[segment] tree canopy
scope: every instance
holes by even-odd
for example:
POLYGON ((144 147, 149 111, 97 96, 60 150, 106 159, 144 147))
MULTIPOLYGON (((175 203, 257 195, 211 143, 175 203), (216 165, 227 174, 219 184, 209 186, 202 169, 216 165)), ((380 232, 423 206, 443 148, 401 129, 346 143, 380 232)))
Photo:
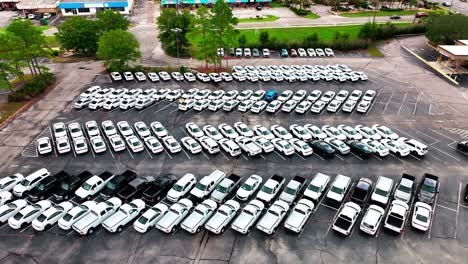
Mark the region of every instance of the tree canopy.
POLYGON ((128 62, 134 61, 142 56, 139 50, 139 43, 131 33, 120 29, 105 32, 99 40, 98 49, 96 54, 98 58, 104 60, 104 65, 109 69, 113 71, 125 71, 128 67, 128 62))
POLYGON ((57 39, 61 44, 64 49, 68 50, 72 50, 75 54, 80 55, 93 55, 97 50, 97 44, 100 34, 100 30, 99 30, 96 22, 87 19, 82 17, 76 16, 78 17, 72 17, 68 19, 61 25, 57 27, 58 31, 56 34, 57 39))
POLYGON ((428 19, 426 36, 432 43, 437 45, 442 44, 453 44, 455 40, 460 39, 468 39, 468 17, 463 15, 441 15, 439 16, 435 16, 428 19))
POLYGON ((96 18, 97 18, 96 22, 100 31, 104 33, 105 32, 112 30, 118 29, 127 30, 129 26, 129 23, 127 19, 122 15, 116 11, 110 10, 104 10, 106 11, 101 11, 97 13, 96 18))
POLYGON ((185 9, 179 12, 173 8, 167 8, 162 10, 161 15, 157 19, 159 31, 159 38, 168 54, 175 56, 177 55, 177 45, 179 48, 179 55, 185 57, 183 56, 188 56, 189 52, 190 44, 186 36, 186 34, 190 31, 191 27, 192 16, 189 11, 185 9), (177 33, 173 31, 177 28, 181 31, 177 33))

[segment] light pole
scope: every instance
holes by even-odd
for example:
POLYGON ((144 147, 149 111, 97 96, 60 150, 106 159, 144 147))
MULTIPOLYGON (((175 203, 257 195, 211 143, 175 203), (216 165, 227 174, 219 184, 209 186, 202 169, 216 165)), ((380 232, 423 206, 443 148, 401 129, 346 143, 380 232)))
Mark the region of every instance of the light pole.
POLYGON ((176 39, 177 55, 178 65, 179 71, 180 69, 180 62, 179 47, 179 43, 178 34, 182 32, 182 29, 178 28, 174 28, 170 30, 174 33, 175 33, 176 39))

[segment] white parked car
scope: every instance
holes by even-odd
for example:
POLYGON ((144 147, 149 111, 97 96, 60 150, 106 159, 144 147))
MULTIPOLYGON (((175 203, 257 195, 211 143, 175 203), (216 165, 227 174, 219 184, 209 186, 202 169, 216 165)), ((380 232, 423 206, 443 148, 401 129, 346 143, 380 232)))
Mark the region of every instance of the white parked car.
POLYGON ((79 123, 75 122, 68 125, 68 127, 69 133, 72 139, 82 138, 84 136, 82 130, 81 125, 79 123))
POLYGON ((109 137, 109 141, 112 147, 115 152, 119 152, 125 150, 126 148, 125 144, 121 136, 119 135, 114 135, 109 137))
POLYGON ((307 101, 303 101, 296 106, 295 111, 295 112, 300 114, 304 114, 308 111, 309 111, 312 105, 312 103, 311 102, 306 100, 307 101))
POLYGON ((320 98, 320 100, 326 103, 328 103, 332 101, 335 97, 335 95, 336 93, 332 91, 328 91, 324 93, 323 94, 320 98))
POLYGON ((156 224, 156 228, 164 232, 169 234, 174 232, 177 225, 182 222, 182 221, 190 212, 193 206, 193 202, 185 198, 184 198, 179 201, 171 206, 168 211, 156 224))
POLYGON ((283 139, 276 138, 271 141, 272 143, 275 147, 275 149, 287 156, 293 155, 295 153, 295 149, 294 148, 288 141, 283 139))
POLYGON ((257 136, 259 136, 263 137, 268 140, 271 140, 275 138, 275 135, 267 128, 261 125, 257 125, 254 127, 254 131, 257 136))
POLYGON ((172 102, 178 99, 182 96, 182 91, 178 89, 173 89, 175 90, 171 90, 166 96, 165 99, 170 102, 172 102))
POLYGON ((299 153, 303 156, 309 156, 313 154, 313 149, 304 141, 300 139, 294 138, 292 139, 290 139, 289 142, 293 147, 297 153, 299 153))
POLYGON ((308 131, 307 129, 306 129, 302 126, 295 124, 294 124, 290 126, 290 130, 293 135, 298 138, 302 140, 307 142, 312 140, 312 136, 308 131))
POLYGON ((223 95, 224 97, 225 92, 222 90, 218 90, 211 92, 207 99, 211 100, 215 100, 222 99, 223 95))
POLYGON ((237 191, 236 194, 236 198, 242 201, 246 201, 255 193, 262 183, 262 177, 261 177, 257 175, 253 174, 245 181, 237 191))
POLYGON ((339 153, 343 155, 350 153, 350 147, 340 140, 335 138, 326 138, 324 141, 327 143, 339 153))
POLYGON ((65 124, 62 122, 58 122, 60 123, 54 123, 52 127, 53 134, 55 138, 56 139, 64 137, 67 137, 67 133, 65 124))
POLYGON ((369 127, 361 125, 357 125, 355 128, 355 130, 361 134, 364 138, 375 140, 381 140, 381 136, 373 129, 369 127))
POLYGON ((181 228, 192 234, 199 233, 202 227, 214 213, 217 208, 217 203, 212 200, 208 199, 197 205, 192 213, 188 216, 184 220, 181 225, 181 228))
POLYGON ((152 131, 155 135, 157 138, 161 139, 167 136, 168 136, 168 132, 164 126, 159 122, 152 122, 150 125, 152 131))
POLYGON ((106 201, 98 203, 95 207, 91 209, 90 213, 89 213, 81 219, 76 222, 72 225, 72 228, 81 235, 85 235, 94 233, 94 230, 100 225, 109 217, 114 214, 115 211, 120 207, 122 203, 119 198, 113 197, 106 201))
POLYGON ((48 154, 52 152, 52 145, 51 141, 49 137, 42 137, 38 139, 37 138, 36 143, 37 149, 39 154, 43 155, 48 154))
POLYGON ((160 89, 154 94, 153 95, 153 99, 156 101, 160 101, 166 98, 167 94, 168 95, 170 91, 170 89, 160 89))
POLYGON ((197 101, 194 99, 183 99, 185 100, 178 105, 178 109, 181 111, 188 111, 192 109, 195 105, 197 101))
POLYGON ((9 226, 13 229, 19 229, 24 227, 32 222, 32 221, 46 210, 52 206, 51 202, 47 200, 43 200, 33 204, 24 207, 17 213, 12 217, 9 218, 8 221, 9 226))
POLYGON ((0 193, 0 206, 3 205, 12 200, 13 196, 13 194, 11 192, 7 191, 3 191, 1 192, 0 193))
POLYGON ((292 90, 286 90, 284 91, 279 95, 277 100, 279 100, 281 102, 285 102, 289 100, 293 97, 293 93, 294 94, 292 90))
POLYGON ((153 72, 149 72, 151 73, 148 73, 148 77, 152 82, 156 82, 160 80, 160 79, 157 73, 153 72))
POLYGON ((327 56, 334 56, 334 54, 333 50, 329 48, 325 48, 324 51, 327 56))
POLYGON ((196 75, 198 79, 202 82, 209 82, 210 80, 210 78, 208 74, 204 73, 197 73, 196 75))
POLYGON ((275 101, 270 102, 267 107, 266 110, 269 113, 275 113, 281 108, 282 104, 282 102, 278 100, 273 100, 275 101))
POLYGON ((144 141, 147 148, 154 154, 160 153, 164 150, 162 145, 158 139, 152 136, 150 136, 146 138, 145 137, 144 141))
POLYGON ((135 75, 136 80, 139 81, 146 81, 146 77, 144 73, 142 72, 136 72, 135 75))
POLYGON ((376 154, 381 157, 384 157, 388 155, 389 153, 389 149, 383 145, 383 144, 378 141, 369 139, 363 139, 361 142, 365 145, 376 154))
POLYGON ((94 152, 97 153, 102 153, 106 151, 107 149, 106 145, 104 142, 103 138, 100 136, 96 136, 90 139, 90 143, 92 147, 94 152))
POLYGON ((347 236, 351 233, 353 227, 356 222, 359 215, 361 211, 361 207, 357 204, 353 202, 349 202, 345 203, 334 222, 332 228, 335 231, 347 236))
POLYGON ((433 210, 431 206, 425 203, 421 202, 416 202, 415 205, 411 223, 413 227, 421 231, 426 231, 429 229, 432 218, 433 210))
POLYGON ((126 81, 130 81, 134 80, 134 77, 132 73, 130 72, 124 72, 123 74, 124 78, 126 81))
POLYGON ((321 98, 322 92, 319 90, 314 90, 307 96, 306 100, 313 103, 318 100, 319 100, 320 96, 321 98))
POLYGON ((169 151, 169 152, 173 153, 177 153, 181 151, 182 150, 180 145, 174 137, 170 136, 167 136, 162 139, 164 145, 169 151))
POLYGON ((309 124, 305 124, 304 127, 312 136, 313 139, 323 140, 324 139, 327 137, 327 134, 326 134, 317 126, 309 124))
POLYGON ((356 131, 353 127, 346 125, 338 125, 337 128, 342 134, 346 136, 347 139, 354 140, 360 140, 362 139, 362 135, 356 131))
POLYGON ((387 139, 396 140, 400 137, 396 133, 386 126, 376 124, 371 127, 384 139, 387 139))
POLYGON ((327 193, 326 198, 330 199, 336 202, 340 203, 343 201, 344 197, 347 192, 349 188, 351 183, 351 179, 350 177, 339 174, 338 174, 332 184, 328 192, 327 193))
POLYGON ((191 137, 185 137, 181 139, 181 141, 182 145, 193 154, 196 154, 201 152, 202 151, 202 147, 201 146, 196 140, 191 137))
POLYGON ((409 206, 405 202, 398 200, 393 200, 390 206, 390 208, 384 222, 384 227, 390 230, 401 234, 404 228, 406 222, 407 216, 409 210, 409 206))
POLYGON ((139 217, 134 223, 134 228, 137 232, 142 233, 146 233, 150 228, 154 227, 159 220, 166 214, 169 209, 169 208, 166 204, 162 203, 159 203, 150 208, 139 217))
POLYGON ((20 182, 13 187, 13 194, 18 197, 23 197, 24 194, 31 190, 39 184, 45 178, 50 176, 50 172, 45 168, 42 168, 32 173, 27 176, 20 182))
POLYGON ((343 102, 335 99, 333 100, 328 104, 327 108, 326 108, 328 112, 335 113, 340 109, 342 103, 343 102))
POLYGON ((261 136, 256 136, 252 138, 252 141, 260 147, 264 153, 268 153, 273 152, 275 148, 271 141, 261 136))
POLYGON ((234 127, 239 134, 240 135, 246 137, 253 137, 254 135, 253 131, 244 123, 242 122, 238 122, 234 124, 234 127))
POLYGON ((121 81, 122 79, 122 77, 120 73, 118 72, 111 72, 111 74, 110 74, 113 81, 121 81))
POLYGON ((282 106, 281 110, 284 112, 288 113, 292 112, 295 108, 297 106, 298 102, 294 100, 289 100, 285 102, 282 106))
POLYGON ((140 199, 135 199, 129 203, 124 204, 120 206, 120 208, 102 222, 102 226, 108 231, 112 233, 119 232, 123 230, 124 226, 137 217, 145 207, 145 202, 140 199))
POLYGON ((144 122, 140 121, 136 123, 135 122, 134 127, 139 137, 143 139, 148 137, 151 136, 151 132, 148 128, 144 122))
POLYGON ((112 136, 117 134, 117 131, 112 121, 108 120, 102 122, 102 128, 104 132, 104 133, 108 138, 112 136))
POLYGON ((232 74, 230 74, 226 72, 221 72, 220 75, 223 80, 223 81, 228 82, 232 81, 233 79, 231 75, 232 74))
POLYGON ((254 92, 250 98, 250 100, 257 101, 262 100, 264 97, 266 93, 264 90, 258 90, 254 92))
POLYGON ((234 221, 231 226, 232 229, 242 234, 246 234, 250 232, 251 228, 255 223, 256 221, 261 215, 265 206, 264 205, 261 201, 255 199, 251 201, 245 206, 241 212, 234 221))
POLYGON ((141 152, 144 150, 144 146, 140 139, 133 135, 126 138, 126 140, 127 144, 132 151, 132 152, 136 153, 141 152))
POLYGON ((183 77, 186 81, 190 82, 194 82, 196 79, 195 75, 193 73, 189 72, 185 72, 183 75, 183 77))
POLYGON ((395 182, 391 179, 386 177, 380 176, 379 177, 371 195, 370 200, 384 207, 388 204, 389 198, 393 189, 394 183, 395 182))
POLYGON ((272 127, 271 125, 271 130, 274 135, 278 138, 286 140, 292 139, 293 137, 291 133, 286 129, 283 127, 279 125, 273 125, 272 127))
POLYGON ((124 138, 126 138, 130 136, 134 135, 134 132, 127 121, 121 121, 117 123, 117 127, 119 131, 124 138))
POLYGON ((179 72, 173 72, 172 71, 171 76, 175 81, 182 81, 184 80, 184 76, 179 72))
POLYGON ((105 172, 100 175, 95 175, 90 178, 83 183, 81 187, 79 187, 75 192, 75 194, 78 198, 83 199, 91 199, 95 194, 99 193, 110 180, 114 178, 114 175, 108 172, 105 172))
POLYGON ((224 138, 222 139, 220 139, 218 143, 219 143, 220 147, 231 156, 234 157, 241 155, 242 153, 241 149, 233 140, 224 138))
POLYGON ((257 229, 265 233, 270 235, 276 232, 279 225, 289 210, 289 204, 280 200, 276 200, 270 207, 260 220, 256 226, 257 229))
POLYGON ((208 221, 205 225, 205 229, 215 234, 219 234, 224 233, 225 229, 227 226, 237 214, 240 208, 240 204, 233 200, 229 200, 219 207, 217 211, 208 221))
POLYGON ((80 94, 80 98, 90 98, 95 96, 101 89, 101 87, 99 86, 93 86, 87 89, 83 92, 80 94))
POLYGON ((170 74, 164 71, 162 71, 158 73, 160 77, 163 81, 167 81, 171 80, 171 78, 170 74))
POLYGON ((411 150, 409 151, 421 157, 428 153, 428 146, 414 139, 410 139, 402 137, 401 137, 397 140, 405 145, 411 150))
POLYGON ((331 138, 335 138, 340 140, 343 141, 347 139, 346 135, 341 132, 340 131, 340 130, 335 127, 328 125, 324 125, 323 127, 322 125, 322 130, 327 136, 331 138))
POLYGON ((219 130, 223 136, 229 139, 234 140, 238 137, 239 137, 239 135, 234 128, 227 124, 220 124, 218 127, 219 130))
POLYGON ((255 144, 252 139, 247 137, 241 136, 240 136, 235 139, 235 141, 239 147, 249 155, 247 156, 254 156, 262 153, 262 148, 255 144))
POLYGON ((361 222, 360 226, 360 230, 370 235, 374 236, 379 228, 381 222, 383 218, 385 213, 384 209, 376 205, 370 205, 367 210, 361 222))
POLYGON ((376 92, 373 90, 367 90, 364 94, 362 98, 362 100, 370 102, 373 101, 376 95, 376 92))
POLYGON ((42 231, 49 227, 53 225, 73 208, 73 204, 68 201, 66 201, 54 206, 50 207, 35 219, 32 222, 32 227, 37 231, 42 231))
POLYGON ((189 173, 187 173, 174 184, 172 188, 168 191, 167 196, 166 196, 168 200, 172 202, 176 202, 182 197, 188 193, 194 187, 196 183, 196 179, 194 175, 189 173))
POLYGON ((96 121, 89 121, 85 123, 85 125, 86 131, 89 137, 91 138, 96 136, 100 136, 100 131, 98 125, 96 121))
POLYGON ((367 112, 369 109, 371 105, 371 102, 363 100, 361 100, 357 106, 356 111, 360 113, 367 113, 367 112))
POLYGON ((310 111, 313 113, 321 113, 326 106, 326 103, 325 102, 318 100, 320 101, 316 101, 312 106, 310 111))
POLYGON ((313 200, 314 201, 318 201, 327 187, 330 180, 330 176, 321 173, 317 173, 311 181, 304 192, 303 196, 313 200))
POLYGON ((342 102, 346 101, 347 97, 348 99, 349 93, 347 90, 340 90, 336 95, 334 100, 338 100, 338 101, 342 102))
POLYGON ((191 136, 196 139, 200 138, 201 137, 205 135, 198 125, 192 122, 189 123, 187 123, 185 127, 190 136, 191 136))
POLYGON ((355 108, 357 104, 357 101, 352 100, 348 99, 344 104, 342 108, 343 113, 344 112, 351 113, 355 108))
POLYGON ((220 140, 220 139, 224 138, 222 134, 214 126, 210 125, 205 125, 203 128, 203 133, 204 131, 205 135, 211 138, 216 141, 220 140))
POLYGON ((79 205, 78 205, 69 210, 69 211, 58 220, 58 225, 61 229, 66 230, 67 230, 71 229, 72 225, 89 213, 91 209, 96 207, 97 203, 93 201, 87 201, 79 205))
POLYGON ((208 107, 210 103, 210 101, 206 99, 202 99, 204 100, 197 101, 193 107, 193 109, 200 112, 208 108, 208 107))
POLYGON ((236 99, 240 101, 244 101, 250 99, 250 98, 253 94, 253 91, 251 90, 245 90, 241 92, 240 92, 236 98, 236 99))
POLYGON ((0 222, 1 224, 5 223, 8 219, 13 217, 14 216, 21 210, 28 205, 27 201, 22 199, 18 199, 7 204, 0 206, 0 222))
POLYGON ((303 230, 304 226, 311 215, 314 209, 314 203, 311 201, 307 199, 300 199, 297 204, 293 208, 291 213, 287 218, 284 224, 284 227, 289 230, 296 233, 300 233, 303 230))
POLYGON ((211 138, 207 136, 203 136, 198 139, 202 147, 211 154, 215 154, 221 151, 218 143, 214 140, 211 138))
POLYGON ((224 101, 228 101, 236 99, 239 93, 237 90, 230 90, 232 91, 227 91, 221 99, 226 100, 224 101))
POLYGON ((22 174, 18 173, 5 177, 0 179, 0 192, 9 191, 13 190, 14 187, 18 184, 24 180, 24 176, 22 174))
POLYGON ((392 140, 388 139, 385 139, 381 140, 381 142, 388 150, 394 154, 397 154, 402 157, 407 156, 410 154, 410 149, 406 144, 399 141, 392 140))

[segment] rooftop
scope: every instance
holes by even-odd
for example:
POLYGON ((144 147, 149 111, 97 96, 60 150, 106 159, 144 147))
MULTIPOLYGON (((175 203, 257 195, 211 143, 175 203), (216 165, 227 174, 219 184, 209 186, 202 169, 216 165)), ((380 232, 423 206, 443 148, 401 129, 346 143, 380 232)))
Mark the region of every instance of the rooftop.
POLYGON ((31 9, 50 8, 56 8, 58 5, 59 1, 55 0, 22 0, 21 2, 17 4, 17 8, 20 9, 31 9))
POLYGON ((460 45, 440 45, 439 48, 442 49, 455 56, 468 56, 468 46, 460 45))

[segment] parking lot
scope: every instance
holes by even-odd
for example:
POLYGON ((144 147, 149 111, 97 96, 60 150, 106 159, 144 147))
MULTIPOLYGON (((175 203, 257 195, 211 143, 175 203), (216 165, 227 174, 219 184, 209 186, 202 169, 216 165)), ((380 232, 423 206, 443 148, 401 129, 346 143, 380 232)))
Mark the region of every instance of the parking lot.
MULTIPOLYGON (((276 89, 336 91, 343 89, 376 90, 378 95, 368 114, 327 113, 298 115, 280 112, 275 115, 232 112, 178 112, 176 103, 162 101, 142 111, 132 110, 93 111, 73 109, 73 99, 79 94, 79 90, 65 90, 61 85, 56 88, 54 96, 38 102, 6 131, 1 145, 21 148, 19 156, 4 164, 3 175, 19 172, 26 174, 46 166, 53 174, 63 169, 76 175, 85 169, 97 174, 106 170, 116 173, 133 168, 140 176, 149 175, 158 176, 171 173, 179 177, 189 172, 200 178, 216 169, 242 176, 244 180, 252 174, 259 174, 265 179, 274 174, 284 175, 288 180, 297 175, 310 179, 319 171, 334 177, 338 174, 351 176, 355 184, 360 177, 367 177, 375 181, 380 174, 398 181, 403 173, 413 174, 419 181, 425 172, 440 176, 441 186, 435 207, 435 213, 431 229, 423 233, 412 228, 408 221, 402 236, 395 235, 381 228, 375 238, 364 235, 356 225, 348 238, 337 235, 330 227, 338 211, 325 200, 316 204, 317 208, 300 235, 292 234, 281 227, 272 237, 255 230, 245 237, 229 229, 219 237, 203 231, 192 236, 181 229, 169 236, 155 230, 141 236, 129 225, 120 233, 112 235, 101 227, 91 236, 80 237, 76 232, 66 232, 55 226, 44 232, 37 232, 30 226, 20 230, 11 230, 6 223, 0 226, 2 263, 93 263, 97 262, 130 263, 314 263, 373 263, 377 262, 394 263, 463 263, 468 256, 467 246, 468 240, 468 209, 461 199, 467 182, 466 161, 468 156, 456 149, 456 141, 468 139, 468 129, 464 129, 467 109, 463 100, 464 90, 446 85, 415 60, 389 57, 390 63, 362 61, 357 68, 369 75, 369 81, 354 83, 321 82, 292 83, 225 83, 215 84, 165 82, 157 83, 118 82, 113 84, 106 74, 95 75, 92 82, 82 83, 66 79, 66 84, 83 90, 94 84, 102 87, 127 88, 206 88, 212 90, 276 89), (105 120, 149 123, 159 120, 178 141, 186 135, 183 128, 186 123, 195 121, 198 125, 244 122, 251 127, 258 124, 269 126, 277 123, 287 127, 291 124, 339 125, 376 124, 387 125, 401 136, 414 138, 429 145, 429 153, 423 158, 412 156, 401 158, 391 155, 383 159, 375 158, 363 160, 354 155, 338 156, 327 160, 315 155, 305 158, 299 156, 287 157, 273 153, 255 158, 244 156, 233 158, 222 153, 211 155, 185 153, 171 154, 165 152, 158 154, 124 152, 119 154, 108 150, 101 155, 90 153, 76 157, 72 154, 38 156, 33 141, 35 137, 50 135, 50 125, 56 122, 84 124, 88 120, 95 120, 99 123, 105 120), (11 130, 27 139, 26 143, 12 140, 13 136, 6 136, 11 130), (69 95, 67 102, 60 101, 58 95, 69 95), (56 116, 47 111, 52 108, 59 110, 56 116), (20 124, 24 124, 24 130, 14 130, 20 124), (443 94, 443 88, 451 94, 443 94)), ((13 155, 5 150, 4 156, 13 155)), ((342 58, 336 58, 335 63, 339 63, 342 58)))

